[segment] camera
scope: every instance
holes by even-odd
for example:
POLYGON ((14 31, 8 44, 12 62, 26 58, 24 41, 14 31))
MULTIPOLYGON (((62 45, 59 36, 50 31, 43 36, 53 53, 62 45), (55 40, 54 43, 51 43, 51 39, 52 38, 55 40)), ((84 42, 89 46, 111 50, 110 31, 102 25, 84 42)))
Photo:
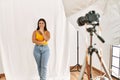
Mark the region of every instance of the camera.
POLYGON ((88 12, 85 16, 82 16, 78 18, 77 22, 79 26, 83 26, 86 22, 86 24, 95 25, 93 24, 99 25, 99 19, 100 15, 93 10, 93 11, 88 12))

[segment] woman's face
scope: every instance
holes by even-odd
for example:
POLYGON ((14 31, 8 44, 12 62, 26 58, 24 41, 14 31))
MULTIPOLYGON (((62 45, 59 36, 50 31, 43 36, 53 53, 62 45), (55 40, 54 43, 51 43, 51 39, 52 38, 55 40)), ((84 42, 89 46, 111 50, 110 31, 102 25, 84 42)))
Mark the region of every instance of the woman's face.
POLYGON ((44 29, 45 25, 44 21, 39 21, 39 28, 40 28, 44 29))

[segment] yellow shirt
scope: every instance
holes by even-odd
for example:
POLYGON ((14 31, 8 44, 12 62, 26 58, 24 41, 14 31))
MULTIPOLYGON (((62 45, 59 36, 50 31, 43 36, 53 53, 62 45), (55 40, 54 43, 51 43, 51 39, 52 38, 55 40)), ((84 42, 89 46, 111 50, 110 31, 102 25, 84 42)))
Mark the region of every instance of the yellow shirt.
POLYGON ((36 40, 40 41, 44 41, 43 45, 47 45, 48 43, 49 42, 45 41, 43 35, 41 34, 37 31, 36 32, 36 40))

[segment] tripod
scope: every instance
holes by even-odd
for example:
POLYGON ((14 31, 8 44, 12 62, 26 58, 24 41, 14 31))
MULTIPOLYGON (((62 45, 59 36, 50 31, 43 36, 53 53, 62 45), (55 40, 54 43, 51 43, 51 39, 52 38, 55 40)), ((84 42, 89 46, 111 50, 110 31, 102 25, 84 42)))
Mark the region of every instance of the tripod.
POLYGON ((93 31, 95 33, 100 40, 104 43, 104 41, 96 32, 95 28, 96 24, 94 25, 93 23, 93 28, 88 28, 87 30, 90 34, 90 45, 87 50, 84 62, 82 66, 80 75, 79 80, 82 80, 83 78, 84 72, 86 67, 87 67, 87 71, 89 74, 88 73, 88 78, 89 80, 93 80, 92 77, 92 55, 94 51, 96 53, 103 68, 106 73, 106 76, 110 79, 108 80, 112 80, 111 75, 110 77, 109 71, 108 71, 106 66, 101 56, 96 48, 93 48, 92 43, 93 31), (89 53, 90 57, 90 68, 88 68, 88 59, 87 58, 89 53))
POLYGON ((79 71, 80 73, 80 68, 81 68, 79 64, 79 31, 77 31, 77 64, 70 69, 70 73, 71 72, 79 71), (77 68, 76 70, 74 69, 77 68))

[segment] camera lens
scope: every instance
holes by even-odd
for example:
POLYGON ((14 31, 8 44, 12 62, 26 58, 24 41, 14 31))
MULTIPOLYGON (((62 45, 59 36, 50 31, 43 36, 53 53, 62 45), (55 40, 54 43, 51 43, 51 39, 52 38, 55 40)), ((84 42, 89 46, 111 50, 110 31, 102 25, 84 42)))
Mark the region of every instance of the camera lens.
POLYGON ((79 26, 83 26, 84 25, 86 20, 84 16, 80 17, 79 17, 77 21, 77 22, 79 26))

